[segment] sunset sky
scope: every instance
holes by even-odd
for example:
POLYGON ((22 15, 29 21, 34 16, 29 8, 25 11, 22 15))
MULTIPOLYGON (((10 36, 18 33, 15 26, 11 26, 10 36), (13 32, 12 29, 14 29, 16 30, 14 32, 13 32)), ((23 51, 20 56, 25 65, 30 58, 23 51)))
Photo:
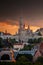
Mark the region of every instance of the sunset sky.
POLYGON ((43 0, 0 0, 0 31, 4 31, 4 33, 6 29, 8 33, 14 34, 18 31, 19 25, 19 20, 21 16, 23 19, 23 24, 24 22, 26 26, 29 25, 30 26, 30 30, 31 28, 34 32, 35 31, 39 28, 42 28, 43 26, 43 0))

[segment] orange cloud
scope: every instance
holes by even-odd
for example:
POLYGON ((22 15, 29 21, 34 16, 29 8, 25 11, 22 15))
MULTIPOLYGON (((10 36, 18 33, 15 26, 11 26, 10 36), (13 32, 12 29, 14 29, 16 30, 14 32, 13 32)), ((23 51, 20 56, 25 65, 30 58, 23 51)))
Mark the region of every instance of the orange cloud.
MULTIPOLYGON (((41 27, 35 26, 30 26, 30 29, 34 32, 41 27)), ((28 28, 27 24, 25 28, 27 29, 28 28)))
POLYGON ((3 31, 4 33, 6 29, 8 33, 15 34, 18 30, 18 26, 14 25, 9 25, 5 23, 0 23, 0 31, 2 32, 3 31))
POLYGON ((30 26, 30 29, 34 32, 41 27, 34 26, 30 26))
MULTIPOLYGON (((16 34, 16 33, 18 30, 19 26, 15 25, 11 25, 6 23, 0 23, 0 31, 3 32, 1 31, 5 32, 6 29, 7 31, 7 32, 12 34, 16 34)), ((30 26, 30 29, 34 31, 35 31, 41 27, 34 26, 30 26)))

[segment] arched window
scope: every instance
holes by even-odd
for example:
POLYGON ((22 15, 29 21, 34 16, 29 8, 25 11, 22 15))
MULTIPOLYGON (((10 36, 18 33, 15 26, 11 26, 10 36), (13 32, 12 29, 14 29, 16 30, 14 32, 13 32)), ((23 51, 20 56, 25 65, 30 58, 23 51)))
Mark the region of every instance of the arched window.
POLYGON ((1 60, 10 60, 10 56, 7 54, 5 54, 1 56, 1 60))

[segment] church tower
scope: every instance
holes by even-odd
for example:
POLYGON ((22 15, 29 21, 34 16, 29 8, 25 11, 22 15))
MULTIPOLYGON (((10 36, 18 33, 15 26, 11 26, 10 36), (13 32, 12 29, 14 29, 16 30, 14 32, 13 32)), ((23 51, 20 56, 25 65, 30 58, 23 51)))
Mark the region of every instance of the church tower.
POLYGON ((20 16, 19 27, 19 40, 20 44, 22 41, 21 40, 22 36, 22 32, 25 28, 25 26, 23 22, 23 18, 21 17, 20 16))
POLYGON ((21 17, 20 17, 19 26, 22 31, 24 26, 23 22, 23 18, 21 17))

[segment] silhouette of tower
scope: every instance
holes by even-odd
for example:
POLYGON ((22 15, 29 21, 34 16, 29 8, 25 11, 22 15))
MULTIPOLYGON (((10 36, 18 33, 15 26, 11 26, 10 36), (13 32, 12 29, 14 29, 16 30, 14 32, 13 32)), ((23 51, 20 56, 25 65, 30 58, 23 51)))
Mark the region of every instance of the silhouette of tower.
POLYGON ((21 43, 22 42, 21 39, 21 34, 22 30, 26 27, 25 26, 23 23, 23 19, 24 18, 20 17, 19 26, 19 42, 21 43))
POLYGON ((20 17, 19 25, 21 30, 23 29, 23 19, 24 18, 20 17))

